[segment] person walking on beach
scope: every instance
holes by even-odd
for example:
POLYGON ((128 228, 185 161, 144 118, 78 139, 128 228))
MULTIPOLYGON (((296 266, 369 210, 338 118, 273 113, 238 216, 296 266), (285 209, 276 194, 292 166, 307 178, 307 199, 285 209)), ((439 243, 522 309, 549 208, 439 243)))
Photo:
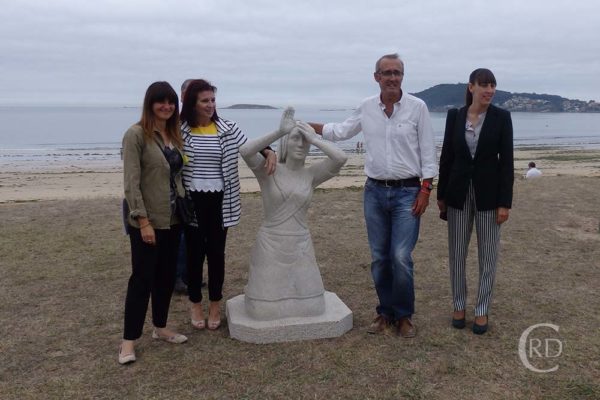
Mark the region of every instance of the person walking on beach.
POLYGON ((536 166, 535 162, 529 162, 528 166, 528 170, 525 175, 525 179, 530 179, 537 178, 542 176, 542 172, 536 166))
POLYGON ((415 313, 412 252, 418 239, 420 218, 428 206, 433 179, 437 174, 436 153, 432 125, 426 104, 421 100, 403 91, 401 87, 404 74, 404 63, 396 53, 382 56, 376 63, 374 77, 380 88, 380 94, 365 99, 348 119, 341 123, 309 124, 327 140, 338 141, 350 139, 362 131, 366 145, 365 172, 367 176, 364 192, 364 210, 369 244, 372 258, 371 271, 379 301, 376 311, 377 315, 368 329, 368 333, 385 333, 394 325, 398 335, 407 338, 416 336, 416 328, 411 316, 415 313))
POLYGON ((488 315, 491 302, 500 242, 500 227, 509 217, 509 210, 512 204, 514 173, 513 150, 513 131, 510 113, 491 104, 496 90, 496 78, 489 69, 481 68, 471 72, 466 94, 466 105, 460 109, 448 110, 443 146, 441 155, 437 197, 440 213, 446 212, 448 224, 449 263, 454 311, 452 318, 452 327, 462 330, 466 325, 465 313, 467 291, 465 265, 474 220, 477 233, 479 268, 479 286, 475 309, 475 318, 472 328, 474 334, 484 334, 488 328, 488 315))
MULTIPOLYGON (((246 136, 234 121, 223 119, 217 115, 215 95, 217 88, 203 78, 191 81, 186 90, 181 115, 181 130, 187 162, 183 171, 183 179, 186 190, 191 194, 198 228, 186 229, 188 280, 188 296, 191 303, 191 323, 194 328, 216 330, 221 326, 221 303, 225 269, 225 247, 228 228, 238 224, 241 214, 240 184, 238 172, 239 147, 247 141, 246 136), (209 296, 208 319, 204 318, 201 289, 202 283, 202 271, 205 257, 208 265, 208 292, 209 296)), ((260 155, 266 159, 264 167, 268 174, 273 174, 277 161, 276 153, 269 149, 263 149, 260 155)))
POLYGON ((141 120, 126 131, 123 140, 124 189, 128 212, 127 219, 131 248, 132 272, 129 279, 125 304, 124 333, 118 356, 119 364, 127 364, 135 361, 134 341, 141 337, 149 299, 152 301, 152 319, 154 327, 152 338, 178 344, 186 342, 188 338, 166 327, 171 297, 174 285, 177 256, 181 227, 174 207, 176 197, 184 194, 181 178, 183 163, 182 142, 179 130, 178 105, 177 94, 167 82, 155 82, 147 89, 144 101, 141 120))

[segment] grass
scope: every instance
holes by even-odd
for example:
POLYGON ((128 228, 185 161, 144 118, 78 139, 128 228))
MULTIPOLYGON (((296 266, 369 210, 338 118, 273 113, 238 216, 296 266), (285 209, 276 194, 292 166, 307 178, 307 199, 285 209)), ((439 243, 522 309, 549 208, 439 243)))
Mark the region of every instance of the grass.
MULTIPOLYGON (((418 336, 412 340, 366 334, 366 328, 374 315, 376 298, 370 274, 370 259, 362 214, 362 190, 317 190, 309 214, 312 236, 326 289, 334 292, 354 311, 354 329, 336 339, 261 345, 242 343, 228 337, 226 326, 217 332, 193 331, 189 324, 188 305, 185 297, 173 296, 169 324, 190 337, 189 343, 178 346, 150 340, 150 320, 137 346, 138 362, 123 368, 116 363, 118 344, 121 336, 124 298, 129 269, 129 243, 120 226, 120 199, 104 199, 0 204, 0 316, 2 324, 0 347, 0 399, 106 399, 129 398, 152 399, 467 399, 484 397, 490 399, 600 399, 600 328, 598 288, 600 284, 600 234, 583 229, 587 226, 598 227, 600 187, 596 178, 545 177, 537 181, 516 181, 513 211, 502 232, 501 255, 488 334, 480 337, 450 328, 449 319, 451 311, 445 224, 438 219, 433 200, 422 222, 420 239, 414 254, 418 336), (560 325, 559 337, 564 343, 564 352, 556 361, 560 367, 555 373, 537 374, 526 369, 518 359, 517 343, 524 328, 543 321, 560 325)), ((258 194, 244 195, 242 224, 228 232, 225 295, 230 298, 241 293, 247 280, 248 255, 261 219, 261 200, 258 194)), ((477 263, 473 239, 468 265, 470 294, 467 316, 471 322, 477 263)))

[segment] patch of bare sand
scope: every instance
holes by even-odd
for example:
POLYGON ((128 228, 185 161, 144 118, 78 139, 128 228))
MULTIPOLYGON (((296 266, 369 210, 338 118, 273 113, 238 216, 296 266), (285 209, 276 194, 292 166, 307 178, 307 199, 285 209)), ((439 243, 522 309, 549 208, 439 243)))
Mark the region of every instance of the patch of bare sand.
MULTIPOLYGON (((14 170, 0 172, 0 203, 102 197, 123 197, 123 180, 121 168, 117 166, 108 167, 104 165, 91 165, 88 169, 74 166, 50 167, 44 171, 29 171, 22 166, 14 170)), ((544 149, 536 150, 515 150, 515 175, 518 180, 526 173, 528 161, 535 161, 546 176, 600 176, 600 150, 544 149)), ((321 188, 363 187, 365 181, 364 170, 364 154, 352 154, 338 176, 324 183, 321 188)), ((239 169, 242 192, 259 192, 259 185, 252 173, 240 159, 239 169)), ((308 163, 317 161, 320 157, 309 157, 308 163)))

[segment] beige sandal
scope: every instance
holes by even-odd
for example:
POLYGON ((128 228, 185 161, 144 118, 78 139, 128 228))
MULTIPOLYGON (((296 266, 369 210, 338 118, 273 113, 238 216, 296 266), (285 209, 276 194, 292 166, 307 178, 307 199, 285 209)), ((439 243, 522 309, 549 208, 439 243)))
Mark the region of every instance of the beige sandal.
POLYGON ((199 330, 201 330, 205 329, 206 325, 206 320, 202 319, 203 320, 194 320, 192 317, 191 319, 191 325, 195 328, 199 330))
POLYGON ((119 346, 119 350, 118 359, 119 364, 124 365, 132 363, 136 361, 136 359, 135 352, 124 354, 122 352, 122 346, 119 346))
POLYGON ((170 343, 176 344, 180 344, 185 343, 188 339, 187 337, 181 334, 176 333, 171 336, 162 336, 157 333, 155 328, 152 333, 152 338, 158 340, 163 340, 170 343))

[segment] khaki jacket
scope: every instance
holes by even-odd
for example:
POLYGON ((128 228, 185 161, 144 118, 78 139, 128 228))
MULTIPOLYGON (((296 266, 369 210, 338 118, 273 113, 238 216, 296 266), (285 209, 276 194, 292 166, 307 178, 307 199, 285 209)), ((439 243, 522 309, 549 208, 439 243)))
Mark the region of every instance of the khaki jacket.
MULTIPOLYGON (((129 224, 134 227, 139 228, 136 217, 147 217, 154 229, 169 229, 171 225, 179 223, 177 216, 171 212, 170 193, 170 167, 159 145, 164 146, 161 136, 156 134, 156 141, 146 141, 141 126, 136 124, 130 127, 124 135, 123 140, 124 184, 125 197, 130 210, 128 220, 129 224)), ((184 196, 185 192, 182 184, 180 171, 175 179, 179 196, 184 196)))

